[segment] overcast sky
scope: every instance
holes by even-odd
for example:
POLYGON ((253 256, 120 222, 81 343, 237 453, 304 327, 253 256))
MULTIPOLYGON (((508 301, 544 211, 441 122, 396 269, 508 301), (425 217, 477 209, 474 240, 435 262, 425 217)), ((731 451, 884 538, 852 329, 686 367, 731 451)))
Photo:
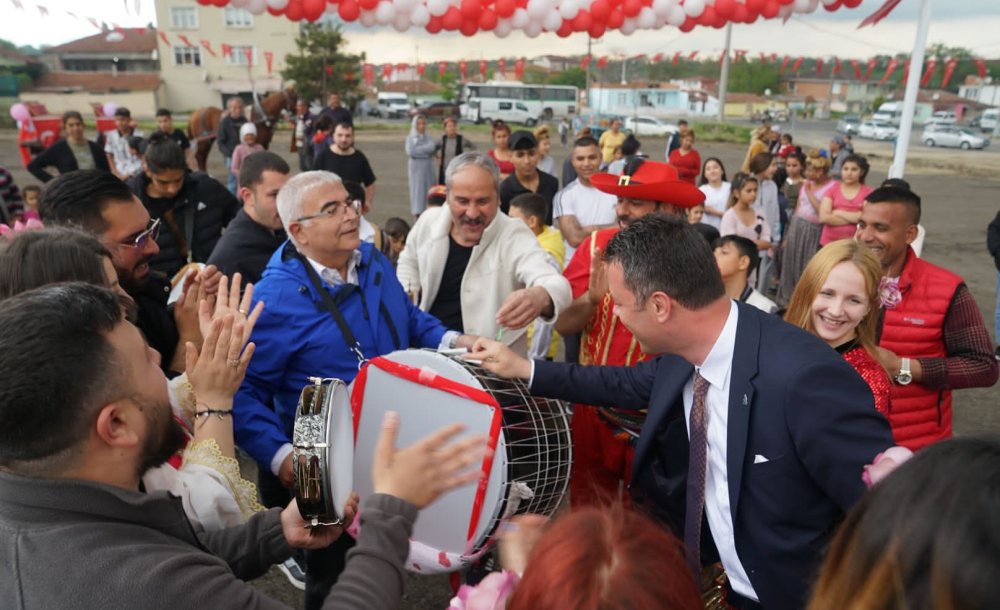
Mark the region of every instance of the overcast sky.
MULTIPOLYGON (((883 0, 864 0, 859 8, 828 13, 821 8, 811 15, 797 16, 783 25, 780 20, 760 21, 754 24, 733 26, 733 48, 749 50, 752 57, 759 52, 798 55, 833 55, 862 58, 879 53, 910 51, 913 46, 920 0, 906 0, 880 25, 858 30, 859 21, 883 4, 883 0)), ((505 40, 486 33, 470 38, 448 33, 431 35, 419 30, 400 34, 388 26, 368 29, 352 24, 345 27, 351 52, 366 52, 369 61, 377 63, 493 58, 505 55, 585 54, 588 38, 582 33, 564 39, 545 33, 533 40, 515 31, 505 40)), ((139 0, 140 14, 134 14, 135 0, 108 0, 81 2, 77 0, 21 0, 25 11, 14 10, 11 0, 1 0, 0 37, 18 44, 58 44, 95 33, 96 29, 85 19, 76 20, 64 14, 66 10, 125 26, 140 26, 155 20, 153 0, 139 0), (44 19, 36 8, 39 4, 50 10, 44 19)), ((1000 0, 934 0, 929 42, 971 48, 974 53, 988 57, 1000 57, 1000 0)), ((687 35, 669 26, 657 31, 639 31, 629 37, 613 32, 594 45, 594 55, 635 54, 699 50, 704 55, 718 54, 724 45, 723 31, 698 27, 687 35)), ((276 18, 264 13, 259 19, 276 18)))

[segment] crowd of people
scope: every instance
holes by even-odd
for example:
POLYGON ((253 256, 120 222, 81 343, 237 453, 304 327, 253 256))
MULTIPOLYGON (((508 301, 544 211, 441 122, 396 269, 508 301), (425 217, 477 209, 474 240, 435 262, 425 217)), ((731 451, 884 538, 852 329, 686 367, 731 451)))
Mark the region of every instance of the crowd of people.
MULTIPOLYGON (((532 393, 572 403, 569 511, 553 520, 521 515, 501 525, 498 568, 487 575, 479 562, 450 608, 812 608, 989 608, 991 566, 1000 561, 1000 438, 952 437, 952 391, 996 384, 999 355, 963 277, 918 257, 922 199, 902 180, 867 186, 868 162, 838 135, 826 150, 801 150, 787 133, 766 124, 755 130, 742 167, 730 178, 721 159, 699 154, 694 131, 683 120, 660 161, 643 154, 640 140, 614 120, 599 138, 557 127, 567 157, 559 180, 549 126, 521 130, 496 120, 488 150, 479 153, 452 118, 443 120, 439 138, 428 116, 414 115, 404 142, 411 218, 372 223, 377 170, 355 142, 353 116, 334 93, 316 117, 300 101, 291 125, 298 170, 259 145, 240 98, 230 99, 215 138, 227 171, 223 181, 193 170, 191 144, 161 109, 153 134, 136 129, 128 109, 117 109, 117 129, 89 142, 77 112, 63 115, 65 135, 27 167, 41 183, 19 191, 0 173, 5 218, 20 223, 0 249, 0 501, 0 530, 9 569, 0 579, 0 594, 20 607, 281 607, 246 582, 276 564, 305 594, 305 608, 398 608, 403 594, 403 567, 418 512, 451 489, 475 482, 487 442, 453 424, 404 449, 395 447, 400 418, 388 414, 377 444, 356 449, 374 455, 374 495, 347 500, 345 526, 359 513, 360 530, 349 536, 340 524, 306 528, 295 499, 292 434, 301 390, 317 375, 352 382, 368 359, 405 348, 458 352, 499 377, 523 379, 532 393), (243 479, 236 458, 240 449, 257 464, 257 480, 243 479)), ((1000 213, 988 241, 1000 269, 1000 213)))

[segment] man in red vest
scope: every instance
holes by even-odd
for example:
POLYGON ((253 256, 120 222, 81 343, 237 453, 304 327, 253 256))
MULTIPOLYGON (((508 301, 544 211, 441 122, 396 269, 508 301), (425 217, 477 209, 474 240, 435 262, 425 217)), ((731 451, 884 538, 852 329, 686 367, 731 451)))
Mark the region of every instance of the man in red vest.
POLYGON ((896 442, 914 450, 952 435, 952 389, 992 386, 998 380, 998 366, 988 332, 979 309, 963 279, 957 275, 917 257, 910 245, 916 237, 921 211, 920 197, 905 188, 882 187, 868 195, 858 224, 857 239, 868 245, 881 260, 884 274, 881 284, 883 312, 879 344, 880 360, 893 379, 889 418, 896 442))
MULTIPOLYGON (((675 168, 665 163, 635 158, 626 163, 623 176, 602 173, 591 176, 590 183, 599 190, 617 197, 616 211, 618 226, 595 231, 579 245, 563 273, 571 285, 574 302, 558 316, 556 330, 563 335, 581 333, 580 363, 587 365, 632 366, 647 359, 637 341, 615 314, 601 255, 605 246, 618 231, 647 214, 658 212, 679 215, 704 201, 704 194, 692 184, 680 181, 675 168)), ((634 446, 645 417, 645 412, 627 411, 604 406, 576 405, 572 421, 573 467, 570 484, 570 495, 573 506, 589 505, 618 499, 620 490, 629 484, 634 446)))

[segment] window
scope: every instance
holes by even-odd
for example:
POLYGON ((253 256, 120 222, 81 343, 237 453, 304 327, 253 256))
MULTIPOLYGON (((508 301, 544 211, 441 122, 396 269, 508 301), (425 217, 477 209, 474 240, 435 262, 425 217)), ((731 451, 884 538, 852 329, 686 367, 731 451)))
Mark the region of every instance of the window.
POLYGON ((522 103, 516 103, 516 109, 521 111, 528 112, 528 110, 527 106, 522 103))
POLYGON ((174 46, 173 48, 175 65, 182 66, 192 66, 197 67, 202 65, 201 51, 198 47, 174 46))
POLYGON ((499 102, 498 105, 499 110, 511 110, 512 106, 512 102, 499 102))
POLYGON ((173 29, 198 29, 198 15, 196 7, 171 7, 170 11, 171 17, 171 25, 173 29))
POLYGON ((256 48, 254 46, 246 45, 236 45, 232 47, 232 51, 227 60, 230 65, 244 66, 248 65, 247 51, 251 56, 253 65, 258 65, 256 48))
POLYGON ((248 10, 239 8, 227 7, 224 10, 224 22, 226 27, 237 28, 248 28, 253 26, 253 16, 248 10))

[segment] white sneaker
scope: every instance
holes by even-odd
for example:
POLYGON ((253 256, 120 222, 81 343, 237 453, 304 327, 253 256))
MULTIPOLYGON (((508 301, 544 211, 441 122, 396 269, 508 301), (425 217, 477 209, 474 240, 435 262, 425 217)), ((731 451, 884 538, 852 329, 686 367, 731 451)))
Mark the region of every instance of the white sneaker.
POLYGON ((286 577, 291 584, 298 589, 304 591, 306 584, 305 572, 303 568, 299 563, 294 556, 280 564, 276 565, 279 569, 286 577))

